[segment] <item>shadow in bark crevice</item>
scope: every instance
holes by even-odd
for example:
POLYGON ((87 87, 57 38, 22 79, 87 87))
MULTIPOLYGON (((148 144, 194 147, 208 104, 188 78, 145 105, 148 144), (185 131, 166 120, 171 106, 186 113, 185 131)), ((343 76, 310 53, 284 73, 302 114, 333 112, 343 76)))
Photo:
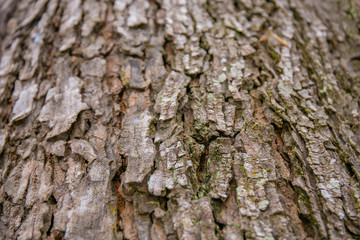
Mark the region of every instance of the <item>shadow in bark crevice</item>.
POLYGON ((123 171, 118 171, 115 175, 112 180, 112 190, 114 194, 115 192, 116 198, 116 230, 118 231, 122 231, 120 224, 121 218, 121 213, 124 211, 125 207, 125 200, 122 196, 120 192, 121 182, 121 172, 123 171))

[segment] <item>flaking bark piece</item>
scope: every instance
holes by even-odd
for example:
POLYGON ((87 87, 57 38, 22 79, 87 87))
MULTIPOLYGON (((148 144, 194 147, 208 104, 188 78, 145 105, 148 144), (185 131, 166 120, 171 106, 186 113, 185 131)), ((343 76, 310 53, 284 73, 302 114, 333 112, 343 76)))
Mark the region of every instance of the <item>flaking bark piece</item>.
POLYGON ((33 101, 35 97, 38 90, 38 84, 34 84, 21 91, 20 95, 13 108, 11 122, 21 120, 25 118, 31 113, 32 109, 33 101))
POLYGON ((232 171, 231 166, 232 168, 233 160, 232 153, 234 150, 232 146, 230 138, 219 138, 212 142, 209 147, 210 162, 209 169, 211 177, 210 183, 212 188, 210 195, 213 198, 218 198, 225 199, 228 197, 228 193, 229 183, 232 178, 232 171))
POLYGON ((23 27, 24 27, 32 22, 35 18, 39 16, 40 12, 41 13, 48 2, 50 0, 40 0, 36 2, 28 12, 30 13, 26 16, 26 17, 20 24, 18 28, 19 29, 23 27))
POLYGON ((52 143, 47 144, 46 147, 46 151, 53 155, 55 155, 61 157, 65 156, 65 146, 66 142, 62 140, 59 140, 59 141, 52 143))
POLYGON ((148 110, 144 110, 146 111, 137 114, 133 114, 126 117, 123 122, 123 127, 120 140, 120 147, 122 152, 128 159, 128 163, 126 171, 124 176, 124 180, 125 184, 141 183, 145 177, 151 170, 153 166, 155 157, 155 147, 149 133, 150 125, 153 117, 148 110))
POLYGON ((98 57, 87 61, 85 61, 81 64, 80 68, 82 76, 87 77, 99 77, 99 78, 103 77, 106 73, 106 60, 98 57))
POLYGON ((165 85, 159 95, 160 96, 157 100, 156 105, 156 110, 160 112, 160 120, 167 120, 173 118, 176 114, 179 103, 179 99, 186 94, 186 87, 190 81, 190 78, 183 74, 173 71, 169 75, 165 81, 165 85))
POLYGON ((67 131, 71 127, 72 123, 76 121, 77 115, 82 111, 88 108, 87 104, 82 101, 80 92, 81 86, 81 80, 76 77, 70 77, 64 87, 60 89, 56 87, 49 90, 46 97, 46 101, 45 105, 41 110, 39 118, 38 118, 40 122, 48 122, 48 124, 52 129, 46 136, 47 139, 51 138, 67 131))
POLYGON ((147 24, 148 20, 146 16, 146 11, 149 7, 149 2, 147 1, 140 1, 136 0, 130 5, 129 10, 129 16, 127 19, 127 26, 130 27, 135 27, 139 26, 143 24, 147 24))
POLYGON ((90 144, 87 141, 75 139, 70 142, 70 145, 72 152, 78 154, 88 161, 90 163, 92 163, 97 157, 97 156, 94 151, 94 150, 90 144))
POLYGON ((8 135, 7 131, 4 129, 2 130, 0 130, 0 155, 4 149, 7 139, 8 135))
POLYGON ((84 2, 84 14, 83 19, 84 21, 82 25, 81 31, 81 35, 84 37, 88 37, 93 31, 97 24, 102 24, 105 20, 107 7, 106 3, 98 1, 93 0, 89 0, 84 2))
POLYGON ((139 59, 133 58, 128 58, 126 61, 126 65, 121 71, 121 77, 124 85, 130 84, 129 85, 130 87, 136 89, 144 89, 150 85, 151 81, 150 79, 145 80, 144 76, 142 72, 144 71, 145 67, 144 62, 139 59))

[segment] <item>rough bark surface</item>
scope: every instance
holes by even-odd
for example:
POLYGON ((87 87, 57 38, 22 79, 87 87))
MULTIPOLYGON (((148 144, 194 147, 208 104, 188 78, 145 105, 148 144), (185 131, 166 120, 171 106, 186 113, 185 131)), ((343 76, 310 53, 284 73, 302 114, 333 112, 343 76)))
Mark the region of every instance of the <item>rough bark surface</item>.
POLYGON ((358 239, 360 235, 360 6, 359 0, 147 0, 16 0, 0 0, 0 7, 0 217, 0 239, 293 239, 358 239))

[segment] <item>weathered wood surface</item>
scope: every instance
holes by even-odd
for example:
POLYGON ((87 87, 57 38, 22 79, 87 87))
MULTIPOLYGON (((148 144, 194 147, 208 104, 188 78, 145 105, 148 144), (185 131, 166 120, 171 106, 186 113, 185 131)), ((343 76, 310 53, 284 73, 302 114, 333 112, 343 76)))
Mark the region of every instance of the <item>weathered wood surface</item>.
POLYGON ((117 0, 113 1, 79 0, 0 0, 0 7, 0 155, 0 239, 301 239, 358 239, 360 235, 360 32, 360 2, 356 0, 255 0, 117 0))

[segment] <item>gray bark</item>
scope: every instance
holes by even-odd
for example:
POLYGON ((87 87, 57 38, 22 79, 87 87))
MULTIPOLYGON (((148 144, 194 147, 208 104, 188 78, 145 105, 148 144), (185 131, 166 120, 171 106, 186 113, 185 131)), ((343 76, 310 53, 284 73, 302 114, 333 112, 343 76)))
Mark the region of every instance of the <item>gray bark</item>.
POLYGON ((79 0, 0 0, 0 128, 0 239, 293 239, 358 239, 360 235, 360 31, 360 2, 356 0, 255 0, 117 0, 113 1, 79 0))

